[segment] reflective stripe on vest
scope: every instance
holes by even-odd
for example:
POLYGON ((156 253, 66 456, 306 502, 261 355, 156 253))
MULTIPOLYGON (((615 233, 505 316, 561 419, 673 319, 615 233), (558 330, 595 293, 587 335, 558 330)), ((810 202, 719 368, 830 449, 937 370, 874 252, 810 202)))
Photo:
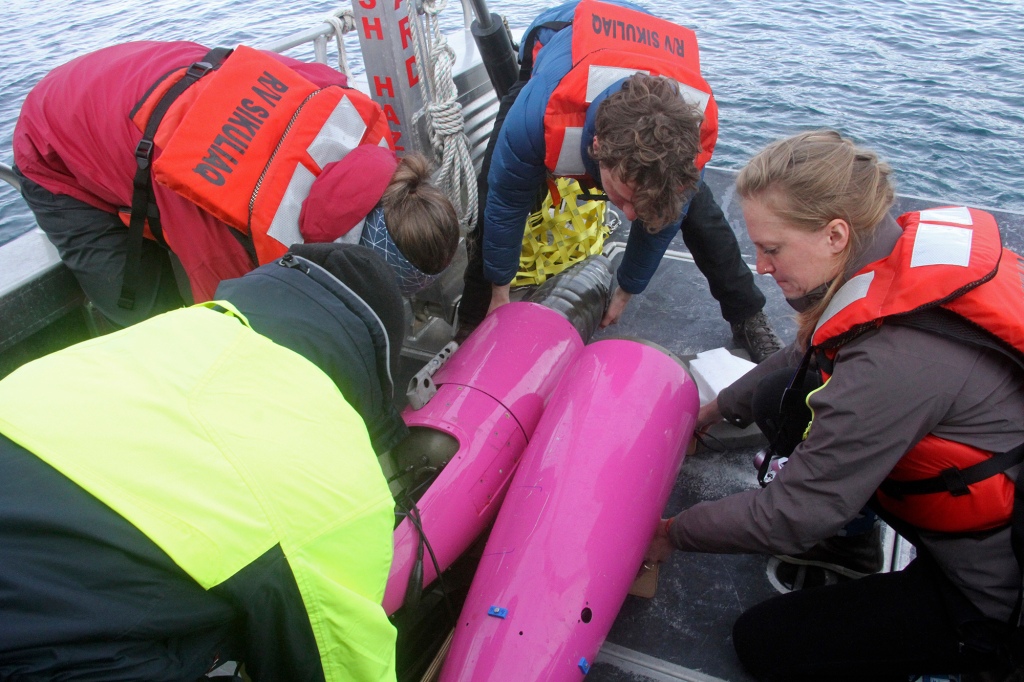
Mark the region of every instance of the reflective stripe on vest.
POLYGON ((312 183, 327 164, 339 160, 361 143, 391 147, 390 132, 380 106, 357 90, 335 86, 320 88, 272 57, 240 45, 206 85, 170 133, 161 131, 168 141, 153 166, 154 179, 243 233, 251 235, 260 265, 283 255, 298 233, 298 214, 312 183))
POLYGON ((701 169, 711 157, 717 136, 717 109, 710 88, 701 76, 696 36, 691 30, 642 12, 593 0, 582 0, 575 9, 572 27, 572 68, 552 92, 545 114, 546 167, 557 176, 584 176, 586 172, 583 164, 581 143, 587 108, 594 99, 612 84, 635 73, 670 77, 679 84, 682 97, 688 102, 697 106, 706 117, 701 127, 702 152, 695 161, 701 169))
MULTIPOLYGON (((983 211, 961 207, 946 208, 905 214, 897 220, 904 231, 889 257, 866 267, 846 282, 833 298, 818 322, 812 338, 812 345, 829 347, 848 333, 866 325, 877 325, 882 318, 938 305, 953 308, 960 304, 947 305, 997 276, 1001 259, 1010 262, 1018 260, 1017 255, 1002 248, 998 227, 993 216, 983 211)), ((994 287, 987 287, 985 297, 966 299, 976 312, 989 304, 994 287)), ((1024 333, 1018 330, 1016 340, 1007 340, 1024 350, 1024 333)), ((964 316, 971 320, 972 310, 966 310, 964 316)), ((1017 280, 1012 283, 1018 292, 1021 283, 1017 280)), ((1000 329, 988 329, 1001 338, 1000 329)))
MULTIPOLYGON (((950 310, 1019 353, 1024 353, 1024 284, 1020 257, 1002 247, 997 224, 989 213, 964 207, 948 207, 905 214, 897 220, 904 231, 889 257, 871 264, 844 284, 833 298, 818 323, 811 341, 831 362, 842 345, 864 331, 882 324, 885 319, 938 307, 950 310)), ((892 496, 878 491, 878 500, 884 509, 921 529, 948 532, 975 532, 999 527, 1009 522, 1013 508, 1014 484, 1003 472, 969 485, 969 494, 954 495, 945 492, 892 496)), ((933 478, 952 468, 963 470, 993 456, 990 452, 928 434, 902 457, 889 475, 893 481, 919 481, 933 478)), ((829 373, 821 371, 826 382, 829 373)))
MULTIPOLYGON (((321 170, 329 163, 340 160, 362 142, 367 130, 367 123, 349 97, 342 97, 306 150, 310 157, 321 170)), ((299 216, 303 202, 308 195, 313 182, 318 177, 300 162, 295 169, 277 206, 273 210, 266 233, 278 243, 285 246, 305 241, 299 230, 299 216)), ((383 147, 389 147, 388 140, 382 138, 378 144, 383 147)), ((259 220, 265 222, 267 218, 260 215, 259 220)))

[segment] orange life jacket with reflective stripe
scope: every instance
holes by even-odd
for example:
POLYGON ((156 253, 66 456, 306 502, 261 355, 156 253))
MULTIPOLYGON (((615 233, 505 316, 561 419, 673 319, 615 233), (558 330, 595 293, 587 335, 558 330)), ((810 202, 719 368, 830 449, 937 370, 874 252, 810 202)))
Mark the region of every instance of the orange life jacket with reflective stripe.
POLYGON ((710 87, 701 76, 696 35, 689 29, 636 10, 595 0, 582 0, 575 9, 572 25, 572 68, 553 90, 545 112, 545 165, 555 176, 581 177, 585 175, 581 150, 582 133, 588 107, 595 98, 616 81, 638 72, 673 78, 678 83, 683 98, 698 105, 705 116, 700 130, 702 151, 695 160, 698 170, 711 159, 717 136, 717 107, 710 87))
MULTIPOLYGON (((1017 254, 1003 248, 996 220, 987 212, 961 207, 947 207, 905 214, 897 220, 904 232, 889 257, 871 264, 852 277, 834 296, 812 336, 812 343, 830 366, 841 345, 889 320, 899 322, 899 318, 940 306, 994 336, 1000 348, 1020 364, 1024 351, 1024 264, 1017 254)), ((876 496, 883 509, 921 529, 950 532, 982 531, 1009 524, 1013 508, 1014 482, 1002 472, 968 485, 957 495, 945 491, 923 494, 887 494, 884 484, 876 496)), ((904 455, 886 479, 896 483, 945 477, 953 469, 961 471, 992 458, 993 453, 928 434, 904 455)))
MULTIPOLYGON (((336 86, 320 88, 277 60, 249 47, 239 46, 217 71, 205 76, 171 107, 159 127, 153 143, 162 151, 153 165, 153 178, 250 238, 260 265, 283 255, 291 244, 303 241, 298 228, 299 211, 311 185, 326 165, 339 160, 358 145, 369 144, 392 147, 392 138, 381 108, 367 96, 353 89, 336 86)), ((137 107, 132 119, 142 130, 153 108, 165 91, 185 73, 183 69, 160 82, 137 107)))

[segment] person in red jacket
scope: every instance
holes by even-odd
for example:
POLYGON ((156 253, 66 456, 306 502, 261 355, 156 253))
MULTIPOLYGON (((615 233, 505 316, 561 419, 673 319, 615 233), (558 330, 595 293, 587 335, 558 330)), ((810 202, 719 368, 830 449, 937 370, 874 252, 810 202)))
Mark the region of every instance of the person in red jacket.
POLYGON ((27 96, 14 132, 15 170, 22 179, 22 192, 39 223, 98 310, 120 327, 186 303, 209 300, 221 280, 236 277, 283 254, 292 243, 342 241, 366 245, 390 262, 406 295, 429 283, 451 260, 459 239, 459 223, 449 200, 429 182, 429 163, 416 155, 397 160, 380 106, 347 85, 345 77, 330 67, 242 47, 215 51, 191 42, 133 42, 106 48, 78 58, 50 72, 27 96))

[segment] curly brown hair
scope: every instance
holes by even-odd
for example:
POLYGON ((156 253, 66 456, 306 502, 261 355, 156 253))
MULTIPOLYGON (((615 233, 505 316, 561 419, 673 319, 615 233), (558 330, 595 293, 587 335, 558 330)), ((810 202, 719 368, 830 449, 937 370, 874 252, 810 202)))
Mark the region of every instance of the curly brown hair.
POLYGON ((381 200, 387 226, 393 240, 407 260, 424 273, 437 274, 448 266, 455 254, 460 236, 459 222, 455 210, 447 196, 430 182, 430 164, 424 156, 410 153, 402 158, 381 200))
POLYGON ((642 219, 649 231, 656 232, 675 221, 701 177, 694 161, 701 151, 700 131, 703 115, 697 106, 684 100, 675 81, 670 78, 637 73, 625 80, 620 91, 607 97, 599 106, 595 123, 595 136, 599 142, 599 150, 588 150, 592 158, 605 168, 617 174, 620 180, 634 188, 633 205, 638 217, 642 219))

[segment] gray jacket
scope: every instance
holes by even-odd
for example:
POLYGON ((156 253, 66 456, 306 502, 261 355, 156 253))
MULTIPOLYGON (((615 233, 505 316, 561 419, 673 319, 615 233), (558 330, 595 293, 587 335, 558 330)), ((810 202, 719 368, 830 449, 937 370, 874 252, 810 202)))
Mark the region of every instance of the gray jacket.
MULTIPOLYGON (((806 439, 797 446, 782 472, 769 486, 697 505, 679 514, 672 526, 672 539, 678 548, 691 551, 735 553, 798 553, 833 535, 858 514, 906 451, 927 433, 994 452, 1006 451, 1024 442, 1024 377, 1008 359, 919 329, 884 324, 877 330, 861 336, 839 349, 830 381, 808 399, 815 418, 806 439)), ((1010 616, 1020 585, 1020 571, 1011 549, 1008 527, 994 532, 967 537, 922 531, 920 540, 952 581, 985 615, 1005 621, 1010 616)), ((768 359, 719 395, 719 406, 727 420, 740 424, 751 422, 751 393, 759 380, 774 369, 798 365, 803 353, 793 345, 768 359)), ((890 218, 881 227, 873 243, 853 267, 853 271, 891 251, 900 229, 890 218)))

